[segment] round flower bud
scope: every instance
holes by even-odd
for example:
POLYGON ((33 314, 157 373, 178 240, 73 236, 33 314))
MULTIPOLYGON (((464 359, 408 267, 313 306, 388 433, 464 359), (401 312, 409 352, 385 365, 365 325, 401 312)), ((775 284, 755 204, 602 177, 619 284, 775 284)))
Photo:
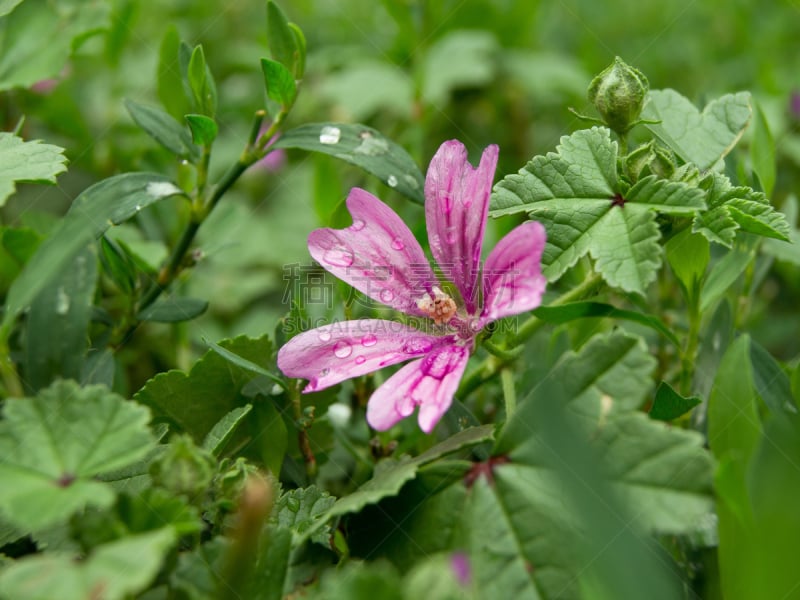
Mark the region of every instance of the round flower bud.
POLYGON ((625 134, 638 120, 649 89, 648 79, 638 70, 628 65, 617 56, 612 64, 593 79, 588 89, 588 98, 594 105, 608 126, 620 135, 625 134))
POLYGON ((171 439, 165 452, 151 464, 150 474, 155 484, 168 490, 176 495, 185 495, 191 500, 206 492, 213 478, 216 466, 213 457, 203 450, 195 445, 189 436, 176 436, 171 439))

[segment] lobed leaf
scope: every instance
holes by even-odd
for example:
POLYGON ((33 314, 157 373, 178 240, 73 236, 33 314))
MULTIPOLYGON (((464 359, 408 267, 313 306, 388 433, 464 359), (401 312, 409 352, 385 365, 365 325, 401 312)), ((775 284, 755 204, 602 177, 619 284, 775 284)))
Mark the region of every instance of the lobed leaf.
POLYGON ((15 182, 26 182, 55 184, 57 175, 67 170, 66 166, 67 160, 63 154, 64 150, 57 146, 45 144, 38 140, 25 142, 20 137, 6 132, 0 132, 0 207, 4 205, 8 197, 15 192, 15 182))

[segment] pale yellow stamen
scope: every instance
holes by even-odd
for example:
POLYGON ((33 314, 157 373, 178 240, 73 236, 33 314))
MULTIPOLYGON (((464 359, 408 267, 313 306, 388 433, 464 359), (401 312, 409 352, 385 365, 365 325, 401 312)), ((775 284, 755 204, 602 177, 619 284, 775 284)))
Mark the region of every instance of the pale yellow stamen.
POLYGON ((457 308, 455 301, 438 287, 434 287, 432 291, 433 295, 427 295, 417 301, 417 306, 421 311, 434 320, 435 324, 439 325, 448 323, 456 314, 457 308))

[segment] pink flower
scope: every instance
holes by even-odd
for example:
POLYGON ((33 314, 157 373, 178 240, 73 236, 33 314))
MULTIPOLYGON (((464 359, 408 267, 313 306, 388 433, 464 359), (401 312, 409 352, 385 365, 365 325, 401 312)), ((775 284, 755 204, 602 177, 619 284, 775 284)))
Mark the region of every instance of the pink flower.
POLYGON ((339 322, 299 334, 282 347, 278 355, 278 365, 285 375, 310 381, 303 392, 313 392, 390 365, 413 359, 379 387, 368 401, 367 420, 376 430, 387 430, 419 407, 418 422, 423 432, 430 433, 451 404, 479 332, 491 321, 539 307, 546 282, 539 266, 546 239, 544 228, 537 222, 525 222, 506 235, 489 254, 481 272, 481 251, 498 151, 496 144, 486 148, 477 169, 469 164, 465 147, 454 139, 443 144, 432 159, 425 183, 427 229, 431 250, 445 278, 456 288, 452 296, 444 290, 413 234, 394 211, 370 193, 354 187, 346 202, 354 224, 342 230, 325 228, 312 231, 308 241, 310 253, 324 268, 371 298, 409 315, 431 320, 430 333, 389 320, 367 319, 339 322))

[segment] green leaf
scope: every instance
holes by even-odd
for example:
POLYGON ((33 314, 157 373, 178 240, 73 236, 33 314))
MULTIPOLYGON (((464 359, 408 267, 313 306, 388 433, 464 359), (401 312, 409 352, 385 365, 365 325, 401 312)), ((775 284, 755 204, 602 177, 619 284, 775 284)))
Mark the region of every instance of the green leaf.
POLYGON ((296 59, 294 72, 295 76, 298 80, 302 79, 305 72, 307 45, 305 36, 300 28, 295 24, 290 22, 288 25, 295 37, 295 45, 297 49, 296 59))
POLYGON ((97 260, 92 248, 87 247, 76 256, 70 265, 42 289, 32 303, 25 324, 25 357, 23 362, 26 383, 33 392, 47 386, 56 378, 80 379, 89 344, 88 333, 92 312, 97 275, 97 260))
POLYGON ((700 303, 700 309, 701 313, 707 310, 729 291, 730 287, 734 284, 748 265, 755 257, 755 245, 749 241, 740 247, 736 247, 725 255, 711 270, 701 292, 700 303))
POLYGON ((541 306, 533 311, 534 315, 543 321, 553 324, 561 324, 578 319, 604 317, 627 320, 646 326, 658 332, 675 345, 680 347, 680 342, 672 331, 661 321, 656 317, 633 311, 617 308, 612 305, 598 302, 573 302, 567 304, 548 306, 541 306))
POLYGON ((197 114, 186 114, 185 118, 192 133, 192 138, 195 144, 202 146, 210 146, 216 138, 218 133, 218 124, 211 118, 197 114))
POLYGON ((700 283, 703 279, 710 259, 710 249, 708 240, 702 236, 691 231, 687 228, 670 239, 665 245, 667 260, 672 270, 686 291, 693 297, 699 289, 700 283))
POLYGON ((284 133, 271 148, 296 148, 330 155, 355 165, 376 176, 387 185, 407 197, 419 203, 424 203, 424 178, 413 160, 403 148, 376 130, 359 124, 325 123, 314 123, 304 125, 284 133))
POLYGON ((0 0, 0 16, 4 16, 14 10, 15 7, 23 2, 23 0, 0 0))
POLYGON ((58 77, 70 57, 91 37, 102 33, 108 26, 110 19, 110 7, 108 2, 74 2, 66 9, 43 10, 40 2, 26 2, 18 5, 10 14, 2 18, 3 35, 0 39, 0 91, 18 87, 27 88, 40 81, 58 77))
POLYGON ((800 231, 796 226, 798 219, 798 201, 795 195, 791 194, 786 199, 782 207, 786 220, 790 225, 788 242, 772 239, 766 239, 762 245, 763 251, 779 260, 788 262, 796 265, 800 265, 800 231))
POLYGON ((168 323, 185 321, 193 319, 203 314, 206 310, 208 306, 208 302, 201 299, 185 297, 171 296, 155 303, 149 306, 137 314, 137 319, 143 321, 166 322, 168 323))
POLYGON ((702 400, 697 397, 692 397, 686 398, 677 393, 668 383, 662 381, 658 386, 653 404, 649 412, 650 418, 662 421, 671 421, 680 417, 692 410, 695 407, 701 404, 702 400))
POLYGON ((114 493, 109 486, 93 479, 99 474, 124 467, 143 457, 153 447, 153 438, 147 426, 150 411, 125 400, 101 386, 80 388, 72 381, 59 381, 32 398, 8 399, 4 407, 4 420, 0 425, 0 477, 5 483, 0 489, 0 508, 7 519, 27 531, 38 530, 63 522, 73 513, 88 504, 103 507, 113 503, 114 493))
POLYGON ((649 95, 650 101, 646 104, 642 113, 642 119, 656 121, 660 123, 646 125, 648 129, 686 162, 692 163, 702 170, 708 170, 728 154, 740 139, 750 120, 752 112, 750 94, 746 92, 725 95, 709 103, 701 113, 689 100, 674 90, 652 90, 649 95))
POLYGON ((67 170, 66 165, 67 159, 63 154, 64 150, 57 146, 47 144, 37 141, 26 142, 14 135, 6 132, 0 132, 0 206, 4 205, 7 198, 15 192, 15 182, 26 182, 56 184, 56 175, 67 170))
POLYGON ((195 161, 199 159, 200 155, 198 149, 192 142, 192 138, 183 126, 169 114, 157 108, 140 104, 129 99, 124 102, 127 109, 133 119, 144 131, 165 148, 177 156, 195 161))
POLYGON ((82 249, 112 226, 117 225, 129 219, 146 207, 165 198, 183 194, 181 190, 166 177, 151 173, 127 173, 106 179, 88 188, 76 198, 69 211, 46 240, 41 244, 12 285, 7 298, 0 337, 7 337, 14 320, 19 312, 30 304, 42 288, 62 271, 82 249))
POLYGON ((762 345, 751 339, 750 344, 750 359, 753 371, 755 389, 774 416, 779 417, 786 414, 797 414, 797 407, 793 398, 789 378, 780 365, 762 345))
POLYGON ((349 562, 343 565, 341 569, 329 569, 324 572, 320 580, 318 588, 313 591, 310 600, 337 600, 341 599, 356 600, 399 600, 422 597, 415 595, 404 595, 401 580, 395 568, 389 562, 381 561, 368 563, 354 562, 349 562))
POLYGON ((302 71, 298 69, 299 64, 298 40, 294 31, 290 28, 287 18, 279 6, 271 0, 267 1, 267 43, 273 59, 280 63, 300 79, 302 71))
POLYGON ((286 382, 281 378, 255 363, 240 356, 215 343, 211 342, 207 340, 203 340, 211 349, 226 360, 243 369, 263 376, 281 386, 282 389, 287 390, 286 382))
POLYGON ((354 492, 341 498, 313 525, 305 530, 305 538, 310 537, 332 518, 350 513, 357 512, 367 505, 376 503, 385 498, 397 495, 402 487, 409 481, 415 478, 420 467, 459 450, 492 440, 494 425, 484 425, 463 430, 412 459, 406 457, 397 461, 386 461, 378 466, 373 477, 354 492))
POLYGON ((436 40, 427 50, 424 56, 422 94, 425 101, 437 106, 444 106, 453 90, 460 88, 478 88, 488 85, 495 76, 496 64, 494 55, 498 49, 498 44, 493 34, 487 31, 473 30, 451 31, 436 40))
POLYGON ((768 122, 759 104, 753 102, 755 115, 753 137, 750 149, 750 155, 753 166, 753 170, 757 177, 765 194, 770 197, 774 188, 776 177, 776 167, 775 146, 768 122))
POLYGON ((176 28, 173 24, 166 31, 159 50, 159 58, 157 72, 157 84, 158 98, 171 116, 176 119, 180 118, 191 110, 191 105, 184 91, 181 65, 179 59, 180 37, 176 28))
MULTIPOLYGON (((200 444, 216 424, 234 409, 249 403, 242 393, 242 388, 257 375, 231 363, 210 349, 192 367, 188 373, 176 370, 161 373, 152 378, 135 395, 135 400, 152 408, 155 421, 168 422, 179 431, 187 431, 200 444)), ((263 367, 267 366, 272 350, 272 345, 267 337, 252 339, 243 336, 221 342, 222 347, 263 367)))
POLYGON ((263 58, 261 58, 261 65, 267 94, 270 99, 280 104, 283 109, 287 109, 292 106, 296 98, 297 90, 294 77, 290 71, 279 62, 263 58))
POLYGON ((203 113, 210 117, 214 117, 217 109, 217 92, 215 83, 212 75, 206 62, 202 46, 198 44, 191 53, 187 69, 187 78, 196 104, 203 113))
POLYGON ((242 421, 253 408, 251 404, 247 404, 243 406, 235 408, 227 414, 209 431, 204 440, 202 446, 203 449, 218 457, 233 434, 242 421))
POLYGON ((27 557, 14 563, 0 573, 0 595, 17 600, 42 600, 46 598, 58 598, 62 600, 82 600, 101 597, 105 600, 124 600, 146 589, 162 567, 163 562, 176 541, 172 528, 164 528, 157 531, 129 537, 97 547, 86 560, 79 561, 73 556, 57 553, 27 557))
POLYGON ((705 207, 702 191, 682 182, 662 180, 652 176, 644 177, 627 191, 616 174, 617 144, 611 141, 609 129, 593 127, 562 138, 557 152, 535 157, 518 173, 506 177, 493 188, 491 216, 525 212, 545 226, 548 236, 542 262, 544 275, 553 282, 588 252, 596 261, 596 269, 610 285, 641 294, 654 279, 662 260, 655 212, 678 215, 690 215, 705 207))
POLYGON ((313 486, 287 491, 281 496, 276 505, 275 519, 279 526, 291 530, 295 538, 300 539, 304 538, 305 532, 313 528, 316 532, 310 539, 327 547, 329 546, 330 528, 319 527, 317 523, 327 521, 326 514, 337 500, 327 492, 313 486))

